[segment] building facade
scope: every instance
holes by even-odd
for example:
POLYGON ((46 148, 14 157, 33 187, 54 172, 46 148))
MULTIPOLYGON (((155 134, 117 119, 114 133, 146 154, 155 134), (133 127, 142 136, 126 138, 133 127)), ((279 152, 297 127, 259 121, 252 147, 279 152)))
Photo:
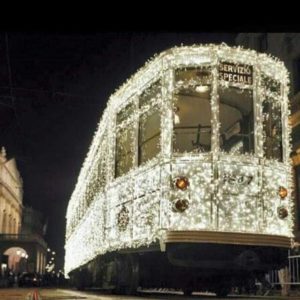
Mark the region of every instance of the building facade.
POLYGON ((0 155, 0 268, 0 279, 5 277, 10 272, 19 273, 26 272, 35 272, 41 274, 45 272, 47 249, 47 245, 43 238, 43 219, 41 215, 34 210, 23 205, 23 182, 19 172, 14 158, 8 160, 4 146, 2 147, 0 155))
POLYGON ((23 193, 23 184, 22 179, 17 169, 15 159, 8 160, 6 157, 6 152, 4 147, 2 147, 0 155, 0 218, 0 234, 16 234, 20 233, 21 227, 22 213, 23 203, 22 205, 23 193))
POLYGON ((293 145, 291 157, 294 168, 294 177, 295 185, 293 193, 294 193, 295 205, 295 226, 294 231, 297 242, 300 242, 300 33, 239 33, 236 38, 236 44, 243 47, 270 54, 283 60, 290 74, 290 96, 289 94, 291 112, 290 121, 292 128, 292 145, 293 145))

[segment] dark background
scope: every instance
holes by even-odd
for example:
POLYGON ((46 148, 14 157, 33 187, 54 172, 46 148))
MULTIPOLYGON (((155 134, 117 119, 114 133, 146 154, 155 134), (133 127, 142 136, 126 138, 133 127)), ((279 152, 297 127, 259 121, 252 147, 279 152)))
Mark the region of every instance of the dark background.
POLYGON ((62 268, 64 256, 65 216, 67 204, 74 188, 81 168, 107 99, 123 82, 142 66, 153 55, 173 46, 225 42, 229 45, 234 45, 235 33, 157 32, 86 32, 82 33, 20 32, 0 32, 0 147, 5 145, 8 158, 15 157, 19 170, 24 182, 24 196, 23 203, 43 213, 45 221, 48 220, 48 228, 45 238, 50 248, 57 252, 58 268, 62 268))

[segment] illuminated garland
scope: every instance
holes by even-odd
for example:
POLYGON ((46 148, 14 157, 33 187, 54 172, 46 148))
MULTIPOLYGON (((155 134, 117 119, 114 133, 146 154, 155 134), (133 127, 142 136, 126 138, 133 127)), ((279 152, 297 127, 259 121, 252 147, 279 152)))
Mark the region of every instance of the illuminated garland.
MULTIPOLYGON (((161 54, 149 62, 112 95, 103 114, 68 206, 67 215, 65 272, 67 273, 103 253, 123 248, 144 246, 163 238, 166 230, 215 230, 272 234, 292 237, 293 213, 291 164, 289 154, 291 149, 288 100, 288 74, 282 62, 265 54, 259 54, 252 50, 245 50, 239 47, 233 48, 223 44, 185 47, 176 47, 161 54), (174 110, 173 95, 175 88, 173 69, 198 66, 210 66, 212 86, 211 97, 212 129, 212 152, 173 154, 172 143, 174 110), (218 89, 235 86, 246 92, 251 86, 240 83, 230 83, 218 78, 218 65, 222 61, 253 66, 253 90, 256 141, 255 154, 226 153, 219 151, 219 120, 218 89), (133 167, 127 174, 114 179, 116 139, 118 133, 132 124, 132 131, 137 129, 139 117, 151 112, 158 106, 161 114, 161 131, 160 154, 138 168, 135 154, 132 159, 133 167), (283 140, 283 163, 263 158, 265 137, 263 124, 262 99, 270 98, 281 105, 283 140), (161 94, 157 94, 145 107, 139 108, 138 101, 140 93, 159 79, 161 79, 161 94), (173 188, 172 179, 182 175, 189 179, 189 187, 182 191, 173 188), (133 110, 116 128, 116 116, 129 102, 133 103, 133 110), (177 199, 182 199, 181 205, 189 205, 181 212, 173 210, 177 199), (287 187, 288 195, 283 201, 278 194, 279 186, 287 187), (280 207, 287 208, 289 215, 284 219, 280 219, 277 212, 280 207), (280 83, 282 87, 279 93, 274 86, 274 80, 280 83), (273 80, 262 80, 263 76, 273 80)), ((137 141, 132 144, 132 152, 137 153, 137 141)))

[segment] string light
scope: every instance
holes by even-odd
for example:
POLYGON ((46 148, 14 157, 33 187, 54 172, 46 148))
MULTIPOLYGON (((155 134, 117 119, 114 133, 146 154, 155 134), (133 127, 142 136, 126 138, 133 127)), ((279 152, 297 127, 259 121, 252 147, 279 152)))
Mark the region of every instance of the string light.
MULTIPOLYGON (((202 230, 259 233, 292 237, 293 214, 291 162, 289 156, 291 149, 291 130, 288 123, 288 116, 290 112, 288 105, 288 73, 283 63, 276 58, 239 47, 231 47, 223 45, 200 45, 176 47, 162 53, 149 62, 112 95, 103 114, 82 168, 74 191, 69 202, 67 213, 65 272, 66 274, 101 254, 115 250, 149 245, 155 241, 163 240, 167 230, 202 230), (176 112, 174 97, 177 87, 174 81, 174 70, 179 68, 202 67, 208 68, 211 75, 204 84, 211 84, 211 107, 212 143, 210 152, 186 153, 173 153, 172 146, 174 119, 176 112), (237 87, 242 93, 253 92, 255 133, 255 153, 239 154, 239 146, 230 153, 220 151, 219 89, 227 89, 231 86, 237 87), (157 109, 161 115, 160 154, 138 167, 136 134, 132 134, 133 141, 131 145, 132 158, 132 167, 125 175, 115 178, 115 160, 116 136, 123 128, 136 132, 140 116, 153 113, 157 109), (268 99, 281 108, 283 160, 265 158, 266 134, 263 124, 269 113, 262 110, 263 101, 268 99), (230 64, 249 65, 253 67, 253 83, 247 76, 247 81, 229 82, 219 75, 218 65, 224 61, 230 64), (140 91, 144 91, 159 80, 161 90, 143 106, 139 105, 140 91), (186 190, 176 189, 172 180, 181 177, 188 178, 189 185, 186 190), (116 115, 131 102, 131 108, 116 128, 116 115), (283 201, 278 193, 279 187, 286 187, 288 192, 283 201), (274 88, 274 81, 279 83, 280 89, 274 88)), ((200 83, 196 81, 192 83, 195 88, 200 83)), ((201 93, 208 88, 197 88, 201 93)), ((180 122, 178 117, 175 122, 180 122)))

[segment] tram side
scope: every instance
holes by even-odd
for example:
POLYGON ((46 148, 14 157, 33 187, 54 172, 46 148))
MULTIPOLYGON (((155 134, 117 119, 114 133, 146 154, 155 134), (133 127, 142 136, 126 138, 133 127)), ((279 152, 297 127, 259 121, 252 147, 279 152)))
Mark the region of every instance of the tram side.
POLYGON ((101 120, 68 207, 67 216, 66 253, 66 271, 78 287, 97 286, 120 293, 133 294, 139 286, 146 288, 159 287, 182 288, 187 295, 198 289, 212 290, 219 295, 226 295, 232 286, 242 286, 251 278, 263 276, 269 269, 280 268, 285 265, 292 232, 291 170, 288 162, 289 144, 287 89, 287 77, 285 68, 278 62, 266 56, 259 60, 258 55, 252 51, 211 45, 207 46, 175 48, 162 54, 142 69, 112 96, 101 120))

